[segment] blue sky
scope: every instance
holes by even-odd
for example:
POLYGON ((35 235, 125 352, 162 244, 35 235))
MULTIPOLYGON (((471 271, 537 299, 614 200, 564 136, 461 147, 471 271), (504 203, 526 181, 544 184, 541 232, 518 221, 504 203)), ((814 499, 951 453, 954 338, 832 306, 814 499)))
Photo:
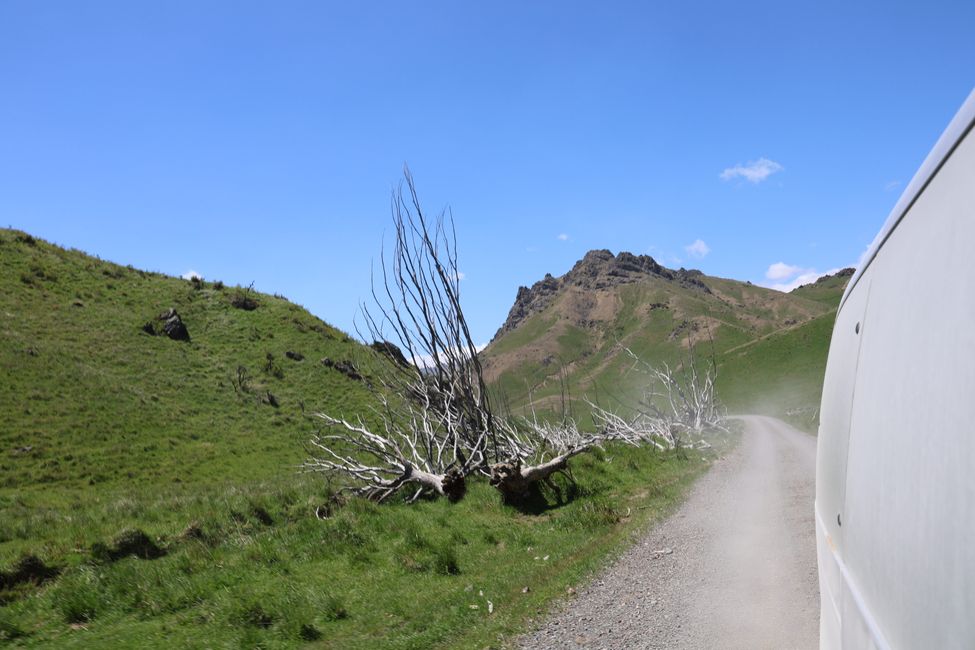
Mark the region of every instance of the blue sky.
POLYGON ((428 213, 451 205, 458 229, 464 306, 476 340, 487 341, 503 321, 520 285, 563 273, 590 248, 649 253, 668 266, 696 267, 712 275, 786 286, 798 276, 855 264, 940 133, 973 87, 975 3, 804 3, 342 2, 46 2, 7 0, 0 5, 0 222, 114 261, 177 275, 193 269, 206 277, 280 293, 349 331, 359 302, 368 296, 370 267, 389 228, 389 194, 408 161, 428 213))

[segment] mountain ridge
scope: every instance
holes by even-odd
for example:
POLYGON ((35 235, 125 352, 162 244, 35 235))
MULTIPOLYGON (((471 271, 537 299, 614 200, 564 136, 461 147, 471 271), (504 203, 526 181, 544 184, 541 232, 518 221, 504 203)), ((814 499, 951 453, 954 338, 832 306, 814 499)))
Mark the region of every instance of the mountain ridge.
MULTIPOLYGON (((624 387, 617 401, 635 404, 639 399, 639 382, 632 374, 621 352, 625 347, 652 363, 679 363, 689 348, 706 344, 718 364, 727 366, 731 375, 742 356, 770 348, 761 341, 796 336, 813 345, 824 366, 828 337, 823 318, 830 323, 852 269, 845 269, 786 293, 731 279, 709 276, 696 269, 668 269, 649 256, 598 249, 587 252, 566 274, 554 278, 550 273, 530 287, 520 287, 508 317, 482 355, 486 378, 514 411, 552 408, 565 403, 565 392, 575 396, 568 401, 592 398, 610 386, 624 387), (804 328, 817 333, 812 338, 804 328)), ((819 395, 804 396, 797 390, 787 395, 785 409, 809 409, 819 395)), ((738 409, 748 405, 744 391, 729 390, 738 409)), ((778 364, 774 371, 789 383, 788 369, 778 364)), ((803 387, 817 384, 814 376, 811 381, 802 380, 803 387)), ((816 374, 816 369, 801 371, 816 374)))

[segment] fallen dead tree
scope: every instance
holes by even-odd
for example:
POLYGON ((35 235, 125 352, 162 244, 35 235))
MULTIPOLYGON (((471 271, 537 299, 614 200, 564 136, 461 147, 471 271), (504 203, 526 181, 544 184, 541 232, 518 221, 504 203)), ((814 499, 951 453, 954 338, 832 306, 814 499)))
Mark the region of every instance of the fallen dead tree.
POLYGON ((531 421, 506 421, 500 436, 502 441, 503 457, 490 465, 488 473, 490 484, 498 490, 506 503, 517 503, 528 498, 539 484, 548 484, 552 475, 561 472, 572 478, 568 471, 568 461, 573 457, 612 441, 638 444, 640 439, 624 429, 604 429, 597 432, 580 432, 573 420, 565 419, 559 424, 539 422, 535 418, 531 421))
MULTIPOLYGON (((559 424, 519 419, 497 414, 489 397, 475 345, 461 307, 455 231, 448 212, 430 221, 421 209, 412 177, 406 168, 404 185, 393 196, 392 206, 395 241, 388 259, 381 255, 382 281, 373 281, 373 305, 362 307, 366 333, 358 332, 376 357, 371 376, 377 402, 371 427, 361 419, 350 420, 327 413, 316 414, 324 430, 310 441, 305 470, 339 476, 345 490, 382 502, 402 490, 411 491, 410 502, 425 494, 444 496, 455 502, 465 495, 469 476, 484 475, 507 503, 523 501, 559 472, 568 474, 569 459, 610 442, 678 447, 684 426, 699 430, 714 420, 712 371, 699 376, 693 359, 682 367, 692 374, 679 379, 669 367, 659 370, 645 363, 653 384, 663 384, 662 393, 648 392, 642 419, 625 420, 594 406, 593 417, 598 426, 595 432, 582 432, 565 412, 559 424), (670 400, 667 413, 658 404, 660 394, 670 400)), ((639 365, 638 357, 626 350, 639 365)))
POLYGON ((383 423, 381 433, 370 429, 361 419, 354 422, 320 413, 315 416, 324 421, 327 432, 314 437, 310 442, 311 457, 302 465, 305 470, 342 475, 348 482, 343 490, 380 502, 404 488, 413 490, 410 503, 426 493, 443 496, 452 501, 459 501, 466 494, 466 478, 474 466, 482 462, 480 456, 468 449, 460 450, 450 432, 451 424, 438 416, 443 412, 409 406, 408 415, 390 408, 388 401, 381 397, 388 410, 381 418, 383 423))
POLYGON ((665 362, 654 365, 642 359, 626 346, 620 349, 634 361, 630 369, 648 377, 636 413, 628 419, 590 402, 594 420, 606 430, 624 436, 637 438, 659 449, 679 449, 691 438, 698 437, 697 446, 710 445, 700 437, 707 432, 727 431, 724 421, 724 411, 715 393, 716 368, 713 351, 702 370, 694 345, 688 340, 688 351, 676 368, 665 362))

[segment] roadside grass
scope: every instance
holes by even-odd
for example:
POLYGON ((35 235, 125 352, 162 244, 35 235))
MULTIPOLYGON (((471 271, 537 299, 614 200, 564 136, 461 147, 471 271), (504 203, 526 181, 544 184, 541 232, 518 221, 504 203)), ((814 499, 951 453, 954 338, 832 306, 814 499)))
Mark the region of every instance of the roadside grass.
POLYGON ((634 533, 670 510, 710 462, 695 451, 683 458, 642 449, 612 446, 573 460, 574 488, 561 480, 561 494, 547 492, 545 506, 529 513, 501 504, 496 490, 478 480, 460 504, 435 501, 378 505, 357 498, 334 507, 324 521, 313 515, 318 506, 330 503, 327 486, 312 476, 285 476, 278 482, 167 496, 149 486, 91 504, 39 513, 14 512, 22 545, 61 573, 42 585, 22 585, 20 591, 1 591, 0 638, 16 646, 102 647, 217 646, 288 647, 310 642, 329 648, 490 647, 521 630, 528 619, 547 611, 548 604, 599 566, 634 533), (156 559, 111 556, 125 529, 140 528, 160 553, 156 559))

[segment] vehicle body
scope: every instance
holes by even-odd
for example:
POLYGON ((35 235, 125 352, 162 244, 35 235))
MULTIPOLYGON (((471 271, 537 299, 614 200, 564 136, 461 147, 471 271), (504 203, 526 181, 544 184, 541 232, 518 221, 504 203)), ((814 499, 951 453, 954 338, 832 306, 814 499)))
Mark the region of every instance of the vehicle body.
POLYGON ((975 92, 971 93, 898 202, 845 291, 834 326, 824 382, 817 455, 816 528, 821 598, 820 648, 975 648, 975 132, 975 92))

